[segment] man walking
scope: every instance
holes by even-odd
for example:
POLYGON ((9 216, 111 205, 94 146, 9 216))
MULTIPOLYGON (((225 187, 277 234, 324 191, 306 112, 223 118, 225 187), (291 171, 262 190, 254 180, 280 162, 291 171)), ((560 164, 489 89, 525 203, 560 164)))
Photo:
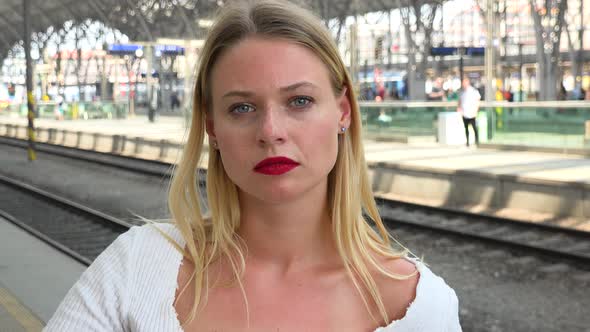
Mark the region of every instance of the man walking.
POLYGON ((457 111, 462 115, 465 131, 467 143, 466 144, 468 148, 470 144, 469 141, 469 133, 468 126, 471 125, 475 134, 475 144, 478 145, 479 143, 478 131, 476 121, 477 113, 478 113, 481 96, 477 89, 472 86, 468 78, 464 78, 462 82, 462 90, 459 99, 457 111))

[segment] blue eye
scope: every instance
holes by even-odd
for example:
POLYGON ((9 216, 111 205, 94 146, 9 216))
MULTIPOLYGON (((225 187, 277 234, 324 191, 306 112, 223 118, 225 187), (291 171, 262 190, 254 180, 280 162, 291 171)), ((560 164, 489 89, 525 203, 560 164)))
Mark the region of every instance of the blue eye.
POLYGON ((254 107, 250 106, 252 105, 244 104, 240 104, 230 108, 230 113, 238 114, 242 114, 247 113, 254 111, 254 107))
POLYGON ((303 108, 308 106, 312 103, 313 99, 311 97, 303 96, 293 98, 290 102, 290 105, 296 108, 303 108))

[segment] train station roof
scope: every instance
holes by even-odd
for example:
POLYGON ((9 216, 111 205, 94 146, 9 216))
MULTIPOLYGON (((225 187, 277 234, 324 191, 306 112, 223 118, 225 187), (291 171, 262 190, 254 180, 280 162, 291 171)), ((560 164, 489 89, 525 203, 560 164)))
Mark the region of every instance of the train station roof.
MULTIPOLYGON (((225 2, 223 0, 30 0, 31 33, 46 32, 49 27, 59 28, 63 27, 64 23, 72 20, 82 22, 87 19, 99 21, 112 28, 117 29, 128 36, 131 40, 144 40, 148 41, 163 37, 172 38, 201 38, 205 32, 196 22, 200 19, 210 18, 217 8, 225 2)), ((397 7, 400 3, 405 4, 413 2, 436 2, 438 1, 382 0, 365 1, 361 0, 294 0, 305 2, 315 10, 323 18, 345 17, 355 12, 360 13, 382 10, 387 10, 397 7)), ((24 40, 24 0, 0 0, 0 60, 17 42, 24 40)))

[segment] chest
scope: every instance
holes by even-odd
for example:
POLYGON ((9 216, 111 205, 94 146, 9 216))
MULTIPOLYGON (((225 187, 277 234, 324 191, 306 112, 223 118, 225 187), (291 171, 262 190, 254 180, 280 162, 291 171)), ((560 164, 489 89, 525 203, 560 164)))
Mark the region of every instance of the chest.
MULTIPOLYGON (((348 293, 341 289, 320 289, 303 285, 289 289, 281 289, 249 285, 245 285, 248 303, 247 310, 244 298, 239 287, 210 289, 208 296, 208 300, 197 318, 183 328, 185 332, 202 331, 299 331, 303 329, 307 331, 372 331, 380 325, 371 318, 360 297, 353 292, 348 293)), ((178 301, 176 310, 179 314, 179 318, 186 317, 192 303, 188 301, 178 301)))

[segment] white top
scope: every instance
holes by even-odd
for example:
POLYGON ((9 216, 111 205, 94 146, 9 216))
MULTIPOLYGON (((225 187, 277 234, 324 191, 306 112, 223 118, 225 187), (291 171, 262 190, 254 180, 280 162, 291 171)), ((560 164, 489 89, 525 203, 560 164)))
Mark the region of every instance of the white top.
MULTIPOLYGON (((153 331, 164 332, 168 331, 181 332, 182 328, 178 320, 173 304, 177 287, 177 276, 183 257, 153 226, 145 225, 140 227, 136 226, 120 236, 104 251, 82 275, 75 285, 71 288, 44 330, 64 332, 71 331, 153 331)), ((435 275, 422 263, 412 259, 420 274, 415 299, 408 309, 404 318, 393 322, 389 326, 379 328, 374 332, 410 332, 427 331, 456 332, 461 331, 458 315, 458 301, 454 291, 439 277, 435 275)), ((168 234, 181 245, 185 243, 179 231, 172 224, 158 224, 159 228, 168 234)))
POLYGON ((463 111, 462 115, 466 118, 476 118, 481 98, 479 91, 472 86, 469 86, 468 88, 461 92, 459 100, 459 107, 461 107, 463 111))

